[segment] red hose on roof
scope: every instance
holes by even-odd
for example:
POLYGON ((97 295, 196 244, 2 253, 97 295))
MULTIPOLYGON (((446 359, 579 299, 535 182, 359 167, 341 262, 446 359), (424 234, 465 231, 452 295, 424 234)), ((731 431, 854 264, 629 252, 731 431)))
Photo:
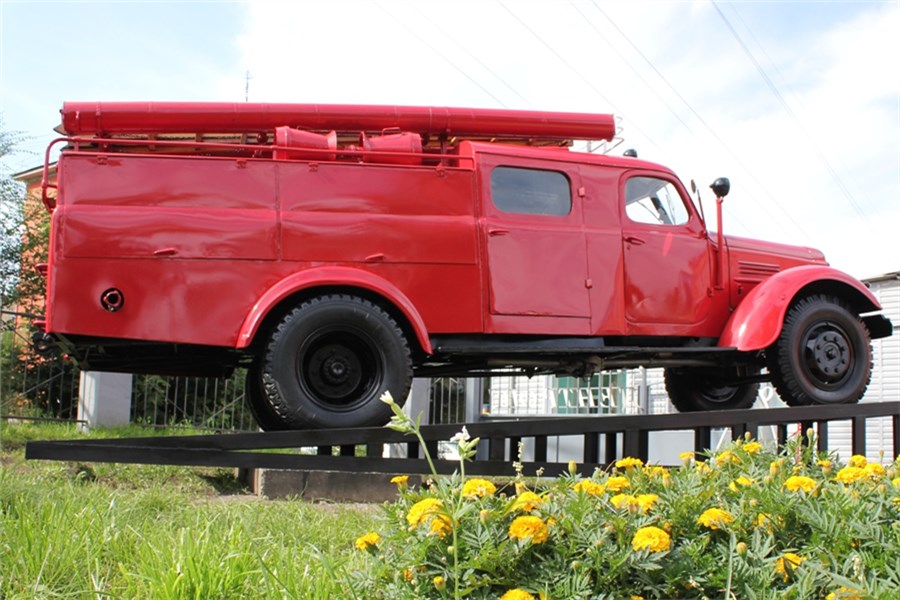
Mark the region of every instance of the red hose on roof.
POLYGON ((166 102, 65 102, 61 112, 64 131, 70 135, 103 134, 196 133, 237 133, 272 130, 276 127, 286 125, 300 129, 350 131, 379 131, 390 127, 430 135, 507 137, 545 139, 612 140, 616 129, 613 115, 605 114, 437 107, 301 104, 166 102))

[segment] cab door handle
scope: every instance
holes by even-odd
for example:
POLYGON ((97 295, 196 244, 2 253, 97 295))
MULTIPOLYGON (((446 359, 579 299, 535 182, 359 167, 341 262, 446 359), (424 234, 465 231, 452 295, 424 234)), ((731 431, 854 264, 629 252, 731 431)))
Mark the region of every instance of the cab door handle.
POLYGON ((510 232, 509 230, 496 228, 492 228, 488 230, 488 232, 490 236, 504 236, 509 234, 510 232))
POLYGON ((637 245, 642 245, 646 243, 644 239, 633 236, 626 236, 624 239, 625 242, 630 244, 637 245))

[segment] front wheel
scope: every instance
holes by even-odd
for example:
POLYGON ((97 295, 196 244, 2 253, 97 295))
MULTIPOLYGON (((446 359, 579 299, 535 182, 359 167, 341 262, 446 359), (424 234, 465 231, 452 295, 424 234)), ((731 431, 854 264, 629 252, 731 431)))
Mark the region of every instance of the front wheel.
POLYGON ((667 368, 664 373, 666 390, 673 405, 679 412, 686 412, 750 408, 755 401, 759 388, 759 383, 728 384, 710 374, 708 369, 685 368, 667 368))
POLYGON ((411 386, 412 372, 410 349, 402 331, 394 319, 380 307, 365 299, 343 294, 318 297, 305 302, 288 314, 271 334, 261 364, 262 391, 269 408, 263 413, 277 421, 277 429, 354 427, 384 425, 392 414, 389 406, 380 401, 380 396, 388 390, 399 404, 405 400, 411 386))
POLYGON ((848 404, 858 402, 865 392, 871 376, 872 356, 869 332, 861 321, 841 299, 828 295, 813 295, 800 300, 789 309, 780 336, 767 351, 768 366, 775 388, 786 403, 793 406, 816 404, 848 404))

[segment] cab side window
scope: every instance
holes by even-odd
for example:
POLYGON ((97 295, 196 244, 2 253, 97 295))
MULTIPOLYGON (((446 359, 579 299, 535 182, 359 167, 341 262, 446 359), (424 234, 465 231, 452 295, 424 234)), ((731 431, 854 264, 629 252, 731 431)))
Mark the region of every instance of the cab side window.
POLYGON ((491 172, 490 178, 492 199, 495 206, 501 211, 509 213, 561 216, 569 215, 572 207, 571 190, 568 178, 562 172, 512 167, 496 167, 491 172))
POLYGON ((626 182, 625 193, 625 203, 626 213, 629 219, 634 222, 657 225, 683 225, 689 221, 690 216, 681 197, 673 184, 665 180, 651 177, 633 177, 626 182))

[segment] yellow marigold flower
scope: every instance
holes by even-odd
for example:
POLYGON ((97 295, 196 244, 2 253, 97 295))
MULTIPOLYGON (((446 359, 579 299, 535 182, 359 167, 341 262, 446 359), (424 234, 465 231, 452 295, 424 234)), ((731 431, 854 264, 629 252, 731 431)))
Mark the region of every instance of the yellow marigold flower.
POLYGON ((775 569, 777 573, 783 576, 784 581, 788 581, 790 574, 799 567, 802 562, 807 559, 794 553, 787 552, 775 561, 775 569))
POLYGON ((393 477, 389 482, 398 486, 398 488, 403 489, 407 488, 408 484, 409 476, 407 475, 400 475, 393 477))
POLYGON ((446 581, 444 577, 440 575, 433 577, 433 583, 435 588, 440 591, 446 588, 446 581))
POLYGON ((779 525, 779 518, 773 517, 772 515, 765 513, 761 513, 757 516, 756 523, 756 527, 765 529, 770 532, 773 531, 776 526, 779 525))
POLYGON ((516 497, 512 505, 512 510, 520 510, 524 512, 530 512, 543 503, 545 501, 537 494, 530 491, 524 491, 516 497))
POLYGON ((877 479, 883 478, 886 474, 886 471, 882 465, 878 463, 867 463, 864 468, 867 474, 870 478, 877 479))
POLYGON ((430 523, 435 517, 443 514, 443 505, 441 501, 435 498, 426 498, 412 505, 407 516, 407 521, 411 529, 415 528, 424 523, 430 523))
POLYGON ((694 452, 689 451, 679 453, 679 458, 683 463, 687 464, 691 462, 694 458, 694 452))
POLYGON ((381 540, 381 536, 375 532, 370 532, 356 539, 355 544, 356 548, 362 551, 365 551, 375 547, 381 540))
POLYGON ((493 495, 496 491, 496 486, 491 482, 484 479, 474 478, 466 481, 463 486, 462 491, 463 496, 472 498, 476 497, 480 498, 493 495))
POLYGON ((637 502, 635 497, 628 494, 620 493, 610 498, 610 501, 617 509, 622 508, 628 508, 633 505, 637 507, 637 502))
POLYGON ((754 482, 753 480, 747 477, 742 475, 740 476, 729 484, 729 489, 734 492, 738 492, 741 487, 747 487, 751 486, 754 482))
POLYGON ((892 485, 896 487, 900 487, 900 477, 897 477, 892 480, 892 485))
POLYGON ((407 568, 405 569, 404 569, 402 574, 405 581, 409 582, 413 581, 414 577, 414 572, 411 568, 407 568))
POLYGON ((606 482, 606 489, 614 493, 620 492, 624 489, 630 487, 631 485, 629 481, 626 477, 622 476, 615 476, 609 478, 606 482))
POLYGON ((450 531, 450 527, 451 521, 449 517, 445 515, 437 515, 429 522, 429 534, 439 536, 442 540, 450 531))
POLYGON ((841 586, 835 591, 830 593, 826 596, 826 600, 862 600, 866 592, 841 586))
POLYGON ((789 491, 794 492, 801 490, 806 493, 812 492, 817 486, 816 481, 809 477, 796 475, 793 475, 786 480, 783 485, 789 491))
POLYGON ((541 518, 536 516, 527 515, 518 517, 512 522, 509 528, 509 536, 515 539, 524 540, 530 540, 532 544, 540 544, 548 540, 549 532, 547 525, 541 518))
POLYGON ((757 441, 751 441, 743 445, 743 449, 748 453, 752 455, 759 453, 762 449, 762 445, 757 441))
POLYGON ((710 473, 712 469, 708 461, 696 461, 695 464, 695 470, 702 475, 710 473))
POLYGON ((509 590, 503 594, 500 598, 500 600, 535 600, 535 596, 528 592, 521 589, 518 588, 509 590))
POLYGON ((865 479, 868 475, 868 474, 865 468, 851 466, 847 466, 839 470, 835 477, 835 480, 845 484, 850 484, 865 479))
POLYGON ((646 467, 645 470, 649 476, 654 477, 659 477, 665 480, 671 476, 667 468, 660 466, 656 465, 646 467))
POLYGON ((868 462, 866 457, 862 455, 852 455, 848 462, 849 465, 854 467, 863 468, 867 465, 868 462))
POLYGON ((732 514, 725 510, 715 507, 705 510, 698 518, 696 522, 712 530, 721 529, 734 522, 735 518, 732 514))
POLYGON ((621 459, 616 461, 615 466, 616 468, 628 470, 637 467, 643 467, 643 461, 638 458, 629 457, 625 457, 621 459))
POLYGON ((667 532, 655 526, 647 526, 637 530, 632 540, 632 547, 635 552, 647 549, 651 552, 658 552, 670 550, 671 544, 671 538, 667 532))
POLYGON ((576 492, 583 493, 594 496, 599 496, 605 494, 605 487, 600 483, 590 480, 582 480, 572 486, 576 492))
POLYGON ((717 465, 722 465, 732 463, 736 464, 741 462, 740 457, 730 450, 725 450, 719 454, 715 457, 715 461, 717 465))
POLYGON ((641 494, 636 497, 636 501, 641 510, 645 513, 647 513, 659 499, 659 496, 655 494, 641 494))
POLYGON ((639 595, 632 595, 631 597, 630 595, 630 600, 644 600, 644 597, 639 595))

